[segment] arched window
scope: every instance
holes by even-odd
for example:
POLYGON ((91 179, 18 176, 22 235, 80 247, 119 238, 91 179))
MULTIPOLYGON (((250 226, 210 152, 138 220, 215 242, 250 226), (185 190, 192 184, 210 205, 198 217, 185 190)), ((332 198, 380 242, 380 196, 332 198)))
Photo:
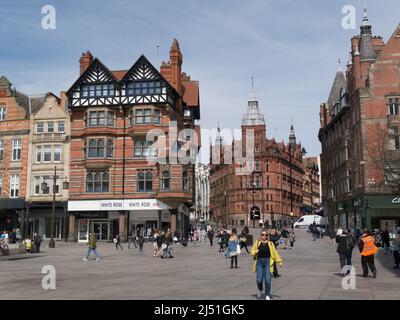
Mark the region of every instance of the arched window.
POLYGON ((189 177, 186 171, 184 172, 183 173, 183 190, 187 191, 188 189, 189 191, 189 177))
POLYGON ((164 171, 162 174, 162 190, 165 190, 163 191, 169 190, 170 184, 170 175, 168 171, 164 171))

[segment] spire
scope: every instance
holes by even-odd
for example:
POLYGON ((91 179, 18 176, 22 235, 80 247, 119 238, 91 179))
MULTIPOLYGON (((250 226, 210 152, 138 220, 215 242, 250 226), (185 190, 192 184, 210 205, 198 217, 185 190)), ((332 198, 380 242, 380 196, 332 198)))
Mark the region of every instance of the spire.
POLYGON ((334 105, 340 101, 341 91, 344 87, 345 90, 347 87, 347 82, 344 74, 343 71, 339 70, 336 73, 334 81, 331 88, 327 103, 329 107, 329 112, 331 112, 334 105))
MULTIPOLYGON (((295 149, 296 145, 296 137, 295 135, 293 123, 292 123, 290 129, 289 142, 289 146, 292 148, 290 149, 295 149)), ((293 120, 291 121, 293 122, 293 120)))
POLYGON ((259 106, 254 87, 254 80, 252 76, 251 79, 251 91, 250 98, 248 102, 248 104, 247 113, 243 116, 242 121, 242 125, 265 125, 265 122, 263 114, 259 111, 259 106))
POLYGON ((372 27, 368 19, 366 5, 364 8, 364 15, 363 19, 361 23, 360 30, 361 37, 360 42, 360 51, 361 61, 370 60, 375 60, 376 58, 376 54, 375 49, 373 44, 372 33, 372 27))
POLYGON ((337 72, 343 72, 342 67, 341 60, 339 57, 338 61, 338 65, 337 72))

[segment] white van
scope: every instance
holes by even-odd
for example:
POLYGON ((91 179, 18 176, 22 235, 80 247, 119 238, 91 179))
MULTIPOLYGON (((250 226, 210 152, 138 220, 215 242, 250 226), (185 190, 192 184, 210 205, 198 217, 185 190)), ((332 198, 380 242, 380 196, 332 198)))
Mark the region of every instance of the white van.
POLYGON ((294 228, 305 228, 309 226, 314 223, 315 220, 316 225, 325 225, 325 218, 321 216, 317 215, 303 215, 299 220, 294 223, 294 228))

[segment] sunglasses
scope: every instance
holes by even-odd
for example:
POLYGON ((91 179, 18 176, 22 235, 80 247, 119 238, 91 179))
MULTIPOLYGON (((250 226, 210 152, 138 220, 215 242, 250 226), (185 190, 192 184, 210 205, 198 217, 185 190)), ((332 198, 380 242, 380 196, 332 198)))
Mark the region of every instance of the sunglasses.
POLYGON ((267 234, 261 234, 261 236, 267 236, 267 234))

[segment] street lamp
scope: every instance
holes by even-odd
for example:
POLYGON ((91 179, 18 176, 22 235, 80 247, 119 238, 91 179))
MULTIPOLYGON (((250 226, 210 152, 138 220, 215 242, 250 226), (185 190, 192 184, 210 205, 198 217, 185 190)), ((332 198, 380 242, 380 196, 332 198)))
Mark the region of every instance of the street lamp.
POLYGON ((253 206, 252 210, 253 216, 253 228, 255 228, 255 189, 256 185, 255 181, 254 172, 253 170, 253 180, 252 184, 253 188, 253 206))
MULTIPOLYGON (((56 193, 57 173, 57 169, 55 165, 54 169, 53 184, 52 196, 53 196, 52 202, 52 206, 51 227, 51 238, 49 242, 49 248, 55 248, 55 243, 54 239, 55 235, 55 207, 56 193)), ((46 182, 41 182, 41 187, 42 191, 48 190, 50 188, 49 187, 46 182)), ((63 183, 63 189, 68 189, 69 187, 69 183, 66 179, 63 183)))

